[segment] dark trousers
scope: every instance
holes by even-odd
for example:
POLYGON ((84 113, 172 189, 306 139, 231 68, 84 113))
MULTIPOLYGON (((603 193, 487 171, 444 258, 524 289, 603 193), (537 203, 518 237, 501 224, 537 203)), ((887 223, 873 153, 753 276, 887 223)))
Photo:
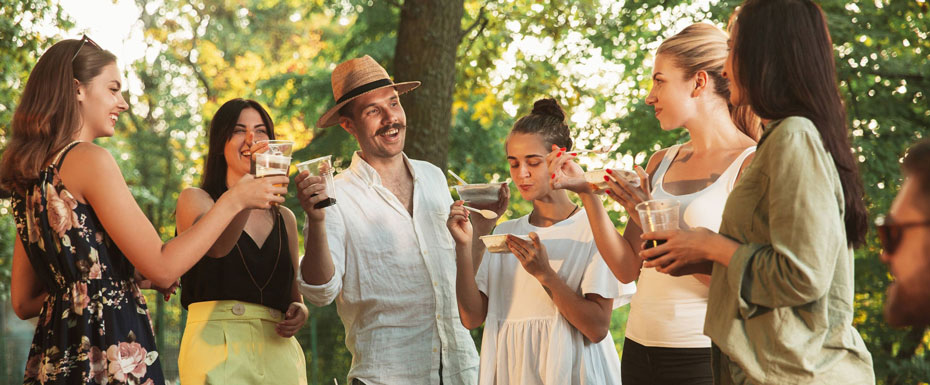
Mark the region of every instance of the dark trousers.
POLYGON ((624 342, 621 363, 622 383, 632 385, 713 385, 713 375, 711 361, 711 348, 680 348, 650 347, 639 344, 627 338, 624 342))

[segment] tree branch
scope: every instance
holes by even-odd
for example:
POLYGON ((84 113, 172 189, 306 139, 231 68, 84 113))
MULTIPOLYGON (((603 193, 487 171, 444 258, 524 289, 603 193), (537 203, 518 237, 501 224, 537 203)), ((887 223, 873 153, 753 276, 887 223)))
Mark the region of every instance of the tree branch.
POLYGON ((480 25, 482 30, 479 30, 478 36, 482 32, 484 27, 487 23, 487 19, 484 15, 486 7, 486 4, 481 7, 477 16, 474 22, 468 27, 462 31, 458 39, 459 41, 466 36, 473 30, 480 25))

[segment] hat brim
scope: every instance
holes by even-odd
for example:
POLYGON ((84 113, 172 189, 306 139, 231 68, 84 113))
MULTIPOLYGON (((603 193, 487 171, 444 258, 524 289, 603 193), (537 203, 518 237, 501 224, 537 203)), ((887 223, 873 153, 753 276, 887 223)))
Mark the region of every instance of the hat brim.
POLYGON ((396 83, 376 88, 358 95, 335 105, 320 117, 316 124, 316 128, 324 128, 339 124, 339 119, 338 110, 350 102, 362 96, 381 89, 389 87, 394 87, 399 96, 400 95, 413 90, 420 86, 422 82, 416 81, 409 82, 396 83))

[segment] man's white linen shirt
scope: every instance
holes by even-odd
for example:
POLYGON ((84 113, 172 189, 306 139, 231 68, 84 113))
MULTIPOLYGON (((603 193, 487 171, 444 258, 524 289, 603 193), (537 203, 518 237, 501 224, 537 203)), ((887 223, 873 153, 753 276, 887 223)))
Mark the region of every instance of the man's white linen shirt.
POLYGON ((348 381, 357 378, 370 385, 419 384, 439 385, 440 358, 444 385, 473 385, 477 383, 478 355, 471 336, 461 323, 455 292, 456 266, 454 242, 446 226, 452 200, 443 171, 428 162, 408 159, 404 154, 404 161, 413 178, 413 213, 412 217, 397 197, 383 185, 379 174, 355 152, 349 168, 334 178, 336 204, 326 208, 325 226, 328 244, 335 268, 334 276, 324 285, 308 285, 299 272, 299 291, 315 306, 324 306, 335 301, 346 331, 346 344, 353 357, 348 381))

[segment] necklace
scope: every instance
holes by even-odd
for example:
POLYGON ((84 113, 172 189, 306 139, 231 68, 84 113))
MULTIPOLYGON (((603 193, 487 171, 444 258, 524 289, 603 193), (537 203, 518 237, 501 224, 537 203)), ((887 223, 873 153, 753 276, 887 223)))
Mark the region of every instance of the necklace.
MULTIPOLYGON (((277 254, 272 271, 269 275, 267 280, 263 285, 259 286, 248 266, 242 252, 238 245, 238 240, 235 247, 241 258, 243 265, 251 280, 260 293, 260 304, 264 304, 263 299, 263 291, 271 281, 277 268, 280 259, 283 239, 281 231, 279 228, 279 241, 277 254)), ((278 221, 278 217, 277 213, 274 213, 274 222, 273 226, 276 226, 278 221)))
POLYGON ((580 207, 576 204, 575 204, 573 209, 565 219, 563 219, 563 221, 566 220, 572 216, 579 208, 580 207))

